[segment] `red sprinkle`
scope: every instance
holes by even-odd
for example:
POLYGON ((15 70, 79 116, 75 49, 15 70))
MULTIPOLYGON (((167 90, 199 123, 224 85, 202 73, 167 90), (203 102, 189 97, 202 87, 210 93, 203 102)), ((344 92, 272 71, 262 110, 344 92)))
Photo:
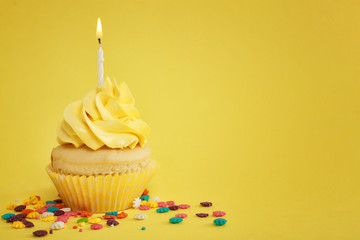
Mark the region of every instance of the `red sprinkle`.
POLYGON ((221 211, 214 211, 213 214, 213 216, 217 217, 221 217, 226 215, 226 213, 221 211))
POLYGON ((148 195, 149 193, 149 192, 146 188, 142 194, 142 197, 144 195, 148 195))
POLYGON ((47 211, 47 208, 43 208, 35 210, 35 212, 37 212, 41 214, 47 211))
POLYGON ((190 208, 190 205, 186 204, 183 204, 179 205, 179 208, 182 209, 186 209, 190 208))
POLYGON ((167 207, 167 204, 164 202, 158 202, 158 207, 167 207))
POLYGON ((20 212, 24 214, 28 214, 35 211, 31 209, 25 209, 20 212))
POLYGON ((105 215, 101 218, 106 219, 115 219, 115 216, 113 215, 105 215))
POLYGON ((140 205, 139 210, 146 210, 144 211, 149 210, 152 208, 149 206, 141 206, 140 205))
POLYGON ((176 214, 175 217, 181 218, 185 218, 189 215, 182 213, 178 214, 176 214))
POLYGON ((73 229, 77 229, 78 227, 77 226, 73 226, 73 229))

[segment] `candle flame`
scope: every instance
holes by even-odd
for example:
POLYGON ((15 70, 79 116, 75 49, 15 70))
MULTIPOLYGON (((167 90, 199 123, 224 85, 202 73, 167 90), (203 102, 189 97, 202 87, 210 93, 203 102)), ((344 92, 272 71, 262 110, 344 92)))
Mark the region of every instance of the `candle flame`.
POLYGON ((97 23, 97 27, 96 36, 98 39, 102 38, 102 27, 100 18, 98 18, 97 23))

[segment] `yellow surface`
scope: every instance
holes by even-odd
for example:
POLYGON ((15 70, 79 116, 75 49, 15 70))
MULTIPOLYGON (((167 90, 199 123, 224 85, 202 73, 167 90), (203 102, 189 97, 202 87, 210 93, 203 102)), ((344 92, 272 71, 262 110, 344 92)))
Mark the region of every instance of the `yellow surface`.
MULTIPOLYGON (((143 1, 5 1, 1 0, 0 72, 1 80, 0 97, 1 199, 2 213, 7 212, 5 206, 18 198, 22 200, 34 193, 42 195, 46 199, 56 199, 56 192, 44 169, 48 163, 51 149, 56 143, 56 129, 66 105, 82 97, 97 85, 97 42, 95 38, 97 17, 101 16, 104 35, 103 41, 105 75, 126 81, 133 94, 142 117, 153 129, 148 141, 154 157, 161 164, 161 168, 149 187, 153 196, 158 195, 162 199, 191 204, 192 208, 182 212, 189 213, 188 219, 177 225, 168 224, 172 212, 162 215, 151 212, 145 221, 136 221, 131 218, 140 211, 130 210, 128 219, 123 219, 118 227, 94 231, 85 226, 83 234, 73 229, 70 221, 67 225, 67 229, 55 232, 51 239, 125 239, 278 239, 356 239, 360 237, 360 171, 359 146, 360 99, 359 88, 360 34, 359 1, 353 1, 143 1), (212 225, 213 218, 201 219, 194 216, 197 211, 223 210, 227 212, 228 224, 220 228, 212 225), (199 201, 212 201, 215 206, 205 210, 197 206, 199 201)), ((12 229, 11 224, 0 223, 0 233, 3 239, 31 238, 32 229, 12 229)), ((49 227, 51 223, 39 222, 35 228, 49 227)))

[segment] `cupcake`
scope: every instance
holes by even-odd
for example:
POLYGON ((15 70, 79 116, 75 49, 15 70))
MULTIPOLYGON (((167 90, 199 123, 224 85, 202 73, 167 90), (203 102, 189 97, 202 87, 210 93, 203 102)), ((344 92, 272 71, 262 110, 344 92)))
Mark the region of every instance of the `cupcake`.
POLYGON ((124 82, 119 85, 107 77, 102 87, 91 91, 81 100, 73 102, 65 108, 62 121, 57 130, 57 140, 59 145, 52 150, 51 157, 51 162, 46 169, 65 204, 73 209, 89 211, 96 213, 123 210, 131 207, 133 199, 140 196, 148 183, 159 168, 157 162, 151 159, 151 152, 146 143, 146 137, 150 132, 149 126, 139 118, 139 111, 134 107, 135 101, 130 91, 124 82))

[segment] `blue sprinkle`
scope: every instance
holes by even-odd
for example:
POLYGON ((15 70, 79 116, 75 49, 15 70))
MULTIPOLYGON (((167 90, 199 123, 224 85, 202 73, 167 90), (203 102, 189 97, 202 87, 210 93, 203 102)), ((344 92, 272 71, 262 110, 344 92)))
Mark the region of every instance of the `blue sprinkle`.
POLYGON ((118 212, 116 211, 112 211, 114 212, 108 212, 104 214, 107 215, 112 215, 117 216, 118 214, 118 212))
POLYGON ((59 208, 55 207, 47 207, 47 212, 53 212, 57 210, 61 210, 59 208))
POLYGON ((156 212, 161 213, 169 212, 169 208, 168 207, 164 207, 162 208, 158 208, 156 211, 156 212))
POLYGON ((15 216, 15 214, 9 213, 2 215, 1 218, 6 220, 11 217, 15 216))
POLYGON ((213 221, 214 222, 216 226, 220 226, 224 225, 227 221, 227 220, 222 218, 218 218, 213 221))
POLYGON ((147 228, 143 227, 142 226, 141 230, 145 230, 147 228))
POLYGON ((174 217, 172 218, 171 219, 170 217, 169 222, 174 224, 182 222, 184 220, 182 218, 174 217))
POLYGON ((143 195, 143 197, 142 195, 140 199, 143 201, 148 201, 150 197, 148 196, 150 195, 143 195))
POLYGON ((54 201, 46 201, 47 206, 49 204, 58 204, 54 201))

